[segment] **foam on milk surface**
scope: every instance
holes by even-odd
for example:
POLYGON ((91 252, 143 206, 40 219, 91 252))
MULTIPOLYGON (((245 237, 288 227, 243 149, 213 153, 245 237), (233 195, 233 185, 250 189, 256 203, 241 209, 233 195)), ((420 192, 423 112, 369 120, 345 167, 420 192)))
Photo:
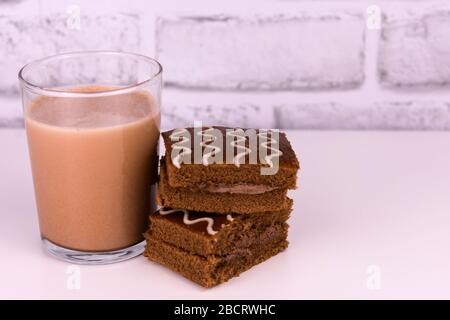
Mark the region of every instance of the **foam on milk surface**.
MULTIPOLYGON (((143 92, 135 92, 133 93, 119 94, 108 96, 79 97, 79 98, 69 97, 41 97, 36 99, 28 109, 28 118, 51 126, 66 127, 79 129, 83 129, 116 126, 125 124, 137 121, 145 117, 157 115, 158 109, 155 102, 151 96, 143 92)), ((89 89, 77 88, 76 92, 92 92, 92 88, 88 87, 89 89)), ((108 87, 94 87, 100 90, 108 87)))

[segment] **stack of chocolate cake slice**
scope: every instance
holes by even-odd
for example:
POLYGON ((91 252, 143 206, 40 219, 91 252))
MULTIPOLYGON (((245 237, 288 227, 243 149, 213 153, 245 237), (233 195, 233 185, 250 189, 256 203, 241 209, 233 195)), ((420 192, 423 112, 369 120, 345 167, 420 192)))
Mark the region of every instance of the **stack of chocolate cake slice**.
POLYGON ((288 221, 292 208, 292 200, 287 197, 287 189, 295 189, 299 162, 285 134, 269 130, 252 130, 217 127, 177 129, 162 134, 166 150, 165 156, 161 160, 158 202, 162 208, 150 216, 150 227, 146 234, 147 244, 145 254, 149 259, 166 266, 204 287, 211 287, 226 281, 284 250, 287 246, 288 221), (220 148, 219 140, 224 147, 220 148))

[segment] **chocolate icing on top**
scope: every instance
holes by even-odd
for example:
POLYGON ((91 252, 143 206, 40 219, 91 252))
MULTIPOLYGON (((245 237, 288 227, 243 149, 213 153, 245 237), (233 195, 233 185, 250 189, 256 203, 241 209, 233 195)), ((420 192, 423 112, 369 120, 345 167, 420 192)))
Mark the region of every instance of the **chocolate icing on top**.
POLYGON ((183 225, 187 227, 193 231, 200 233, 206 233, 213 236, 224 226, 232 222, 233 218, 231 214, 225 215, 210 213, 196 212, 190 211, 183 209, 175 209, 163 208, 159 210, 159 214, 167 219, 172 221, 178 224, 183 225))
MULTIPOLYGON (((195 133, 201 137, 199 144, 203 151, 202 165, 209 165, 208 159, 216 153, 221 152, 222 148, 209 143, 215 140, 217 137, 210 132, 216 128, 221 132, 223 139, 223 143, 227 143, 226 136, 230 136, 233 138, 229 144, 237 151, 233 158, 233 163, 239 168, 242 159, 244 164, 248 155, 254 151, 259 158, 259 151, 250 149, 249 138, 239 134, 231 128, 217 127, 203 127, 196 132, 194 128, 175 129, 167 133, 171 142, 171 148, 180 152, 176 156, 172 158, 172 162, 175 167, 179 169, 181 164, 180 162, 182 153, 193 156, 194 140, 193 134, 195 133), (182 134, 189 133, 192 138, 187 138, 182 134), (190 144, 190 147, 186 146, 186 143, 190 144)), ((280 141, 274 139, 273 134, 274 130, 258 129, 254 132, 259 141, 256 147, 267 149, 269 153, 263 159, 259 159, 259 163, 267 163, 271 168, 273 165, 273 158, 280 158, 283 154, 280 148, 274 148, 272 144, 278 145, 280 141)), ((226 147, 223 151, 226 156, 226 147)))
MULTIPOLYGON (((166 148, 167 154, 171 153, 173 149, 180 151, 182 150, 184 154, 191 156, 191 162, 193 165, 194 157, 194 152, 191 151, 194 149, 194 128, 175 129, 168 131, 162 133, 166 148), (183 141, 173 141, 171 138, 172 134, 174 137, 186 131, 192 139, 179 139, 183 141)), ((280 166, 286 166, 295 168, 299 168, 299 162, 284 132, 279 132, 278 150, 282 153, 279 157, 279 162, 280 166)), ((250 128, 234 128, 218 126, 214 126, 213 128, 220 130, 223 136, 223 139, 226 143, 227 129, 238 129, 247 130, 250 128)), ((243 154, 234 160, 236 161, 243 159, 245 163, 248 163, 249 154, 243 154)), ((255 150, 258 156, 258 160, 256 165, 260 166, 264 159, 260 159, 259 152, 255 150)), ((237 141, 234 143, 235 147, 235 154, 244 150, 237 147, 237 141)), ((179 169, 180 160, 177 156, 175 163, 171 162, 179 169)), ((268 144, 264 143, 264 147, 270 147, 271 144, 268 138, 268 144)), ((249 147, 249 142, 247 138, 244 146, 249 147)), ((265 130, 259 129, 254 129, 258 133, 265 130)), ((224 149, 224 155, 226 158, 227 148, 224 149)), ((265 160, 272 160, 270 157, 265 160)), ((272 130, 268 130, 269 134, 272 130)), ((210 127, 204 127, 205 129, 210 127)), ((270 148, 268 151, 271 152, 270 148)))

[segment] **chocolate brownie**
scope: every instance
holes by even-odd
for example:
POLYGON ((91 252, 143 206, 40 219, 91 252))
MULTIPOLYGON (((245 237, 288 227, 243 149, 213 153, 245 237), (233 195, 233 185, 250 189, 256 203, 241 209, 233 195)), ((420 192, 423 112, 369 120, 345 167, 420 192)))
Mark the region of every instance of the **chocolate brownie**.
POLYGON ((160 205, 164 207, 182 208, 195 211, 201 211, 219 213, 234 213, 247 214, 268 211, 273 211, 286 210, 290 208, 291 201, 287 196, 287 189, 276 189, 262 193, 248 194, 224 192, 211 192, 203 190, 193 190, 189 188, 178 187, 176 188, 170 186, 167 175, 165 161, 163 156, 160 168, 160 179, 158 187, 158 194, 157 199, 160 205))
POLYGON ((162 264, 201 285, 209 288, 226 281, 287 248, 288 219, 292 208, 292 200, 287 197, 287 190, 295 188, 299 163, 285 134, 277 131, 257 129, 237 129, 222 127, 204 127, 198 128, 177 129, 162 133, 166 149, 165 157, 161 159, 160 176, 157 200, 164 208, 150 216, 150 226, 145 235, 147 242, 145 253, 148 259, 162 264))
POLYGON ((150 216, 150 227, 145 235, 147 242, 145 254, 150 260, 160 263, 203 286, 210 287, 222 283, 280 252, 288 246, 287 235, 288 226, 286 222, 289 216, 290 210, 269 213, 250 215, 238 215, 234 214, 222 215, 210 213, 188 211, 183 209, 172 209, 164 208, 150 216))
POLYGON ((168 176, 168 182, 171 187, 181 187, 196 190, 202 189, 211 192, 227 190, 232 192, 249 194, 256 192, 261 193, 278 189, 292 189, 296 187, 297 173, 299 165, 296 155, 284 133, 271 130, 230 128, 222 127, 195 128, 177 129, 162 133, 166 151, 165 163, 168 176), (265 170, 273 168, 270 174, 261 174, 265 170))

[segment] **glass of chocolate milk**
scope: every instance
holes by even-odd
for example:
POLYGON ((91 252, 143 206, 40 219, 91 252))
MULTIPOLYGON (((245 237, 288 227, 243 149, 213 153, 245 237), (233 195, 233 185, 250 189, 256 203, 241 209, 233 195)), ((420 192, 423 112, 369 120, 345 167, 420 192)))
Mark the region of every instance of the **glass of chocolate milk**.
POLYGON ((97 51, 89 52, 64 54, 35 61, 23 67, 19 74, 22 91, 25 125, 32 170, 41 236, 44 248, 52 255, 68 262, 86 264, 105 264, 129 259, 142 253, 144 246, 143 232, 147 229, 147 216, 156 209, 155 198, 155 184, 157 180, 158 158, 158 145, 160 130, 160 99, 162 67, 157 61, 141 55, 120 52, 97 51))

